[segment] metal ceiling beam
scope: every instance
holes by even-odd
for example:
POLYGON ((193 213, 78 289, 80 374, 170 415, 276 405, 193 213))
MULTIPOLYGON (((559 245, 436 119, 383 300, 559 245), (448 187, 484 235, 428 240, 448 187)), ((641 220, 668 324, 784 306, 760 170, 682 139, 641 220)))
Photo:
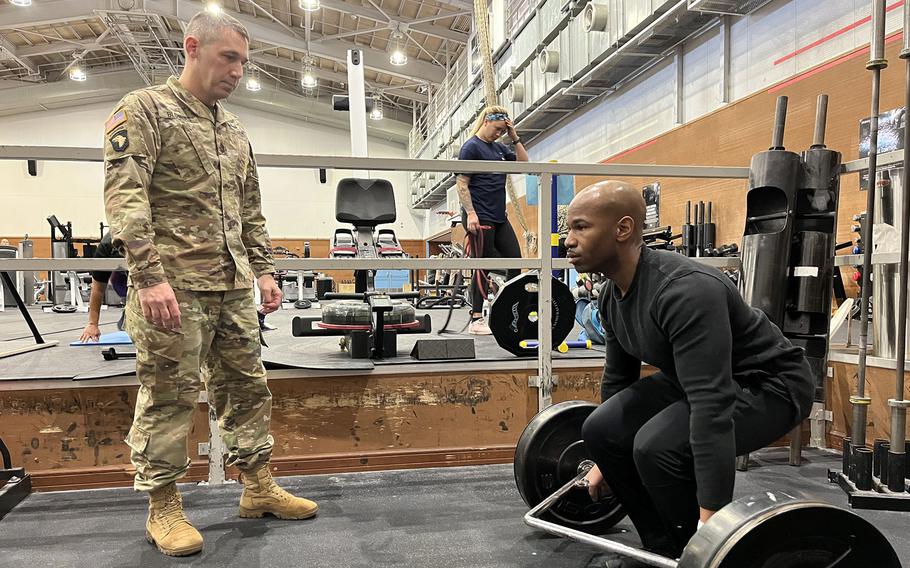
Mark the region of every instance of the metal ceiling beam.
POLYGON ((18 56, 29 57, 41 56, 78 51, 87 51, 103 50, 120 53, 114 49, 121 44, 117 39, 107 39, 100 42, 96 40, 86 40, 78 41, 70 40, 53 42, 46 44, 18 48, 18 56))
POLYGON ((37 84, 4 90, 0 100, 0 116, 6 116, 51 109, 109 101, 113 103, 131 90, 144 86, 130 64, 104 73, 92 71, 91 80, 84 83, 78 83, 71 81, 63 81, 37 84))
POLYGON ((381 25, 376 27, 343 32, 326 36, 322 36, 322 41, 328 40, 345 38, 346 37, 353 37, 359 35, 384 31, 391 29, 389 25, 381 25))
MULTIPOLYGON (((129 64, 106 73, 92 72, 90 81, 83 84, 66 81, 3 89, 3 94, 0 98, 0 116, 14 115, 29 112, 109 101, 116 101, 130 91, 144 86, 141 80, 129 64)), ((348 128, 348 119, 345 113, 333 111, 330 104, 273 89, 256 92, 250 92, 241 87, 225 102, 230 106, 240 106, 320 124, 344 129, 348 128)), ((407 142, 410 124, 387 117, 381 121, 369 121, 368 130, 369 135, 403 144, 407 142)))
MULTIPOLYGON (((251 57, 251 61, 256 64, 261 64, 297 72, 301 71, 302 63, 293 61, 287 59, 264 54, 258 54, 251 57)), ((347 83, 347 73, 317 67, 313 67, 311 72, 319 78, 341 83, 347 83)), ((428 97, 424 94, 417 93, 413 91, 407 91, 394 94, 397 96, 424 103, 428 103, 428 97)), ((385 91, 389 91, 400 87, 394 86, 382 85, 374 82, 371 87, 379 88, 385 91)))
MULTIPOLYGON (((347 51, 352 48, 358 48, 363 52, 365 67, 370 69, 401 78, 417 81, 423 80, 439 84, 445 79, 445 69, 431 63, 411 58, 405 66, 394 66, 389 61, 389 55, 386 51, 368 48, 340 40, 319 41, 314 36, 310 52, 315 55, 345 63, 347 56, 347 51)), ((263 41, 272 42, 265 38, 263 41)))
MULTIPOLYGON (((95 10, 111 9, 109 0, 54 0, 35 4, 27 10, 10 6, 0 6, 0 29, 54 24, 78 19, 93 18, 95 10)), ((365 49, 359 46, 364 52, 366 66, 377 71, 407 79, 428 81, 438 83, 444 79, 444 69, 426 62, 413 60, 403 67, 397 67, 390 64, 384 51, 365 49)), ((306 45, 303 39, 289 32, 281 26, 250 15, 228 11, 246 25, 255 40, 297 51, 306 52, 306 45)), ((204 7, 204 3, 193 0, 183 0, 179 2, 172 0, 145 0, 146 10, 160 15, 187 20, 204 7)), ((316 43, 319 37, 312 37, 310 52, 314 55, 345 63, 348 51, 354 45, 340 40, 332 40, 316 43)), ((427 24, 421 24, 412 29, 428 34, 421 26, 434 27, 427 24)), ((338 0, 329 0, 335 4, 354 7, 338 0)))
POLYGON ((473 10, 473 2, 470 0, 435 0, 439 4, 448 5, 467 10, 473 10))
MULTIPOLYGON (((19 48, 18 56, 42 56, 76 51, 81 52, 103 50, 119 53, 114 48, 120 45, 117 39, 105 39, 104 41, 90 40, 77 41, 71 40, 54 42, 27 48, 23 47, 19 48)), ((251 59, 256 62, 293 71, 300 71, 301 63, 278 57, 258 53, 251 55, 251 59)), ((382 85, 381 88, 386 91, 401 89, 401 93, 395 92, 396 96, 423 103, 428 103, 428 96, 412 91, 406 91, 407 87, 382 85)), ((324 69, 314 68, 314 73, 320 78, 341 83, 347 83, 347 73, 324 69)), ((181 35, 175 32, 170 34, 172 40, 180 41, 181 35)), ((0 60, 4 60, 4 55, 0 53, 0 60)))
MULTIPOLYGON (((331 104, 285 92, 265 89, 257 92, 250 92, 240 88, 225 102, 229 107, 235 105, 262 111, 272 114, 278 113, 305 121, 345 130, 349 128, 349 120, 346 113, 333 111, 331 104)), ((398 143, 406 143, 410 129, 410 124, 385 117, 382 121, 368 121, 368 135, 380 137, 398 143)))
POLYGON ((92 18, 94 10, 112 9, 109 0, 55 0, 46 2, 35 3, 27 9, 23 9, 10 5, 0 7, 0 28, 27 27, 59 24, 77 19, 92 18))
MULTIPOLYGON (((396 18, 396 20, 408 25, 408 29, 427 35, 463 44, 467 44, 468 34, 443 27, 433 25, 429 22, 407 18, 396 18), (419 22, 411 25, 414 21, 419 22)), ((388 19, 384 14, 372 7, 349 3, 342 0, 321 0, 321 7, 366 18, 381 23, 387 23, 388 19)), ((457 17, 459 13, 452 13, 451 17, 457 17)))
POLYGON ((9 54, 9 56, 23 67, 26 68, 31 75, 38 75, 39 71, 38 66, 27 57, 21 54, 19 48, 11 42, 1 35, 0 36, 0 53, 9 54))
MULTIPOLYGON (((91 51, 104 50, 120 54, 122 50, 114 49, 122 45, 117 38, 104 39, 100 37, 89 40, 72 40, 64 38, 57 38, 34 32, 17 30, 20 35, 29 34, 34 34, 49 40, 54 40, 46 44, 32 45, 28 47, 19 47, 19 55, 31 57, 86 50, 91 51)), ((183 33, 175 31, 170 31, 167 38, 182 45, 183 39, 183 33)))
POLYGON ((408 32, 405 32, 405 36, 413 42, 417 46, 420 51, 422 51, 429 57, 438 65, 445 68, 445 65, 439 61, 436 57, 425 48, 424 48, 422 44, 414 39, 409 30, 408 32))
MULTIPOLYGON (((365 66, 374 70, 412 80, 422 79, 437 83, 441 83, 445 76, 445 69, 424 61, 410 61, 407 66, 398 67, 390 63, 386 51, 371 50, 339 40, 324 41, 317 43, 319 36, 313 36, 308 50, 313 55, 345 63, 348 49, 357 47, 363 51, 365 66)), ((290 33, 282 26, 259 18, 227 10, 246 26, 254 40, 301 52, 307 52, 306 42, 302 37, 290 33)), ((203 9, 204 3, 194 0, 182 0, 179 4, 179 11, 172 0, 145 0, 146 10, 165 16, 181 18, 189 18, 197 11, 203 9)), ((78 2, 91 0, 74 0, 78 2)))
POLYGON ((423 17, 409 21, 409 27, 413 30, 415 24, 425 23, 437 21, 437 20, 465 15, 472 15, 473 11, 462 11, 458 12, 443 12, 436 15, 423 17))

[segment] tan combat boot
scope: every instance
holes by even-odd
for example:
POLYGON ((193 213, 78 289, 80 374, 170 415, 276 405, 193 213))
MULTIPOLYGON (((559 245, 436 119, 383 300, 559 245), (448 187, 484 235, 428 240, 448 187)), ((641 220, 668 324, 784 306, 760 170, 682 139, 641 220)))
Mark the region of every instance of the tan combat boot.
POLYGON ((315 516, 318 510, 318 505, 310 500, 293 496, 275 483, 268 469, 268 463, 254 469, 242 472, 241 477, 244 487, 240 500, 239 515, 245 518, 259 518, 268 513, 280 519, 305 519, 315 516))
POLYGON ((188 521, 183 511, 181 495, 178 491, 175 483, 171 483, 149 493, 149 515, 146 527, 146 537, 149 542, 156 545, 163 554, 171 556, 185 556, 197 553, 203 549, 203 537, 188 521))

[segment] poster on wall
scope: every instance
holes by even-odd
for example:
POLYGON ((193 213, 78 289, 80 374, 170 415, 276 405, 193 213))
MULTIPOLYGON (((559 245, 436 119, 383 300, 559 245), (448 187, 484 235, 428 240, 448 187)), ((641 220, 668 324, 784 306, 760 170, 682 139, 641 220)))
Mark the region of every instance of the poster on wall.
POLYGON ((649 229, 658 227, 660 222, 659 215, 660 187, 660 182, 655 182, 646 185, 642 188, 642 192, 646 206, 645 229, 649 229))
MULTIPOLYGON (((877 138, 879 155, 884 153, 903 149, 903 135, 905 111, 903 107, 887 111, 879 116, 879 129, 877 138)), ((860 132, 859 153, 861 159, 869 156, 870 136, 870 118, 866 118, 860 121, 860 132)), ((860 189, 865 191, 868 187, 868 170, 862 170, 860 176, 860 189)))

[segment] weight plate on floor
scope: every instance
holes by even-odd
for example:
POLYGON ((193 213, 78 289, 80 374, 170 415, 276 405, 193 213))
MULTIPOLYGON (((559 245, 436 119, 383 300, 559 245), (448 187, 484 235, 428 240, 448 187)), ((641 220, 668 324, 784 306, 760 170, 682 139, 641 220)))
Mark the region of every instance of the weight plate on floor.
MULTIPOLYGON (((530 507, 534 507, 576 476, 580 462, 591 459, 581 437, 582 423, 598 405, 582 401, 566 401, 549 407, 535 416, 525 428, 517 444, 514 461, 514 470, 517 487, 525 503, 530 507)), ((596 503, 592 502, 586 489, 579 488, 571 491, 561 498, 542 518, 558 523, 564 526, 594 534, 602 534, 626 516, 617 499, 610 494, 596 503)))
MULTIPOLYGON (((370 325, 372 321, 372 313, 370 305, 360 300, 342 300, 326 304, 322 308, 322 321, 327 324, 338 325, 370 325)), ((393 302, 393 310, 384 314, 384 324, 404 324, 414 322, 416 318, 415 308, 410 304, 403 302, 393 302)))
POLYGON ((850 511, 822 502, 801 500, 781 492, 769 492, 737 500, 719 511, 692 538, 680 558, 678 568, 845 568, 862 566, 888 568, 900 568, 901 564, 894 550, 884 536, 869 522, 850 511))
MULTIPOLYGON (((525 348, 520 345, 522 341, 538 339, 538 274, 532 271, 520 275, 506 282, 499 291, 490 308, 489 319, 489 326, 496 341, 503 348, 519 356, 536 356, 537 348, 525 348)), ((563 282, 552 278, 552 347, 556 348, 565 340, 575 324, 575 302, 570 290, 563 282)))

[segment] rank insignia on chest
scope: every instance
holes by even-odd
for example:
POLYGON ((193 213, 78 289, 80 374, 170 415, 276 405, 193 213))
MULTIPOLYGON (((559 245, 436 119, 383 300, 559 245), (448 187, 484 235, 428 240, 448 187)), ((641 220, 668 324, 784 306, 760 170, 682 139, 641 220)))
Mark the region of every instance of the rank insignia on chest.
POLYGON ((122 152, 127 149, 129 145, 128 134, 126 129, 121 129, 116 132, 110 136, 109 140, 111 144, 113 149, 118 152, 122 152))

